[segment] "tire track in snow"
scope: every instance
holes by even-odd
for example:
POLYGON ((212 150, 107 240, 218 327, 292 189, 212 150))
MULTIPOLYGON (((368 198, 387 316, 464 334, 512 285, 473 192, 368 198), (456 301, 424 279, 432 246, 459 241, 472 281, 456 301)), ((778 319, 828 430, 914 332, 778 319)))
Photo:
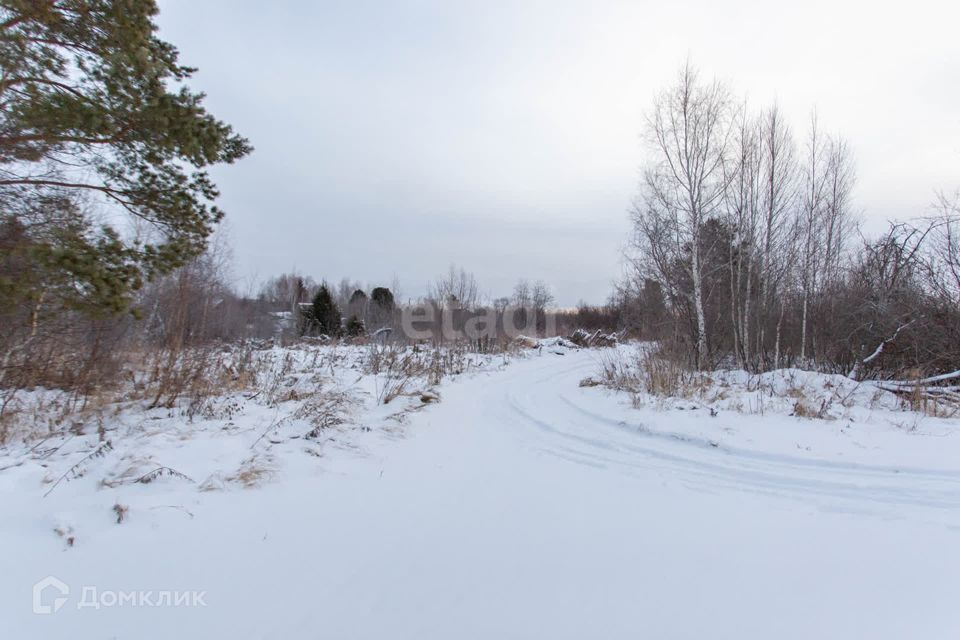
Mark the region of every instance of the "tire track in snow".
POLYGON ((580 374, 585 374, 595 363, 578 354, 576 363, 571 366, 552 358, 544 358, 544 366, 493 383, 485 391, 489 406, 498 404, 504 407, 504 423, 528 428, 524 438, 533 433, 534 439, 525 443, 535 450, 574 463, 594 468, 618 471, 637 476, 652 473, 673 479, 695 490, 704 491, 730 490, 755 492, 804 500, 840 500, 861 508, 870 506, 921 507, 943 510, 960 510, 960 474, 942 470, 880 466, 806 458, 730 447, 700 437, 651 429, 642 424, 629 424, 592 411, 570 400, 569 395, 576 391, 580 374))

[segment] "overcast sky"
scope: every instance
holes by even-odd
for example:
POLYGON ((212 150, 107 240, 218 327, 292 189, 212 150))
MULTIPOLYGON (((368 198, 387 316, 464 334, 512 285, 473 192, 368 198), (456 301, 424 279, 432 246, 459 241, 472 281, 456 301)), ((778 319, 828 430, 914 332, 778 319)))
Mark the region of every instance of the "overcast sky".
POLYGON ((636 194, 644 154, 639 135, 654 93, 671 81, 688 54, 705 76, 722 78, 756 107, 777 100, 800 135, 814 106, 825 129, 847 137, 857 158, 856 206, 874 230, 884 219, 922 214, 938 190, 960 188, 960 12, 957 3, 920 1, 891 5, 834 1, 766 2, 370 0, 159 0, 161 35, 178 46, 184 63, 201 68, 192 84, 207 93, 209 109, 252 140, 256 153, 236 165, 215 170, 241 288, 290 270, 335 282, 345 275, 374 286, 399 278, 405 296, 416 296, 453 261, 475 273, 485 293, 506 295, 519 277, 550 282, 560 304, 604 301, 619 273, 629 205, 636 194))

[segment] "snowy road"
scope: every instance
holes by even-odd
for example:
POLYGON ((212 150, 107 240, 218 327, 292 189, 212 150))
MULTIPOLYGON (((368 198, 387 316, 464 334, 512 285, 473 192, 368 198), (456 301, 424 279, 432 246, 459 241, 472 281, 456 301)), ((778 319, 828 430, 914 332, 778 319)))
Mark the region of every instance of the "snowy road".
MULTIPOLYGON (((960 470, 949 470, 827 461, 800 455, 783 455, 722 445, 718 434, 713 438, 703 438, 647 426, 636 413, 625 412, 613 419, 609 406, 591 407, 587 399, 570 391, 576 382, 597 369, 587 354, 577 354, 573 366, 550 369, 549 374, 521 392, 498 389, 488 405, 509 407, 499 422, 530 427, 543 432, 536 439, 540 451, 577 463, 627 474, 645 470, 673 477, 696 491, 729 490, 755 492, 806 499, 826 498, 830 504, 847 502, 848 509, 868 509, 880 504, 901 507, 931 507, 937 509, 960 509, 960 470)), ((741 416, 724 415, 713 425, 719 433, 725 424, 741 416)), ((670 423, 661 414, 659 422, 670 423)))
MULTIPOLYGON (((577 385, 598 366, 591 352, 532 357, 499 371, 465 378, 444 388, 442 402, 414 415, 398 439, 371 433, 367 455, 334 455, 318 469, 253 490, 196 495, 192 518, 173 508, 150 522, 113 527, 67 552, 1 531, 6 555, 0 593, 11 638, 528 638, 960 638, 960 466, 922 468, 774 453, 721 438, 702 438, 670 429, 671 413, 631 410, 614 394, 577 385), (72 585, 99 585, 101 589, 205 590, 207 607, 72 609, 37 617, 24 608, 24 586, 49 573, 72 585)), ((745 418, 732 413, 714 418, 718 435, 738 428, 745 418)))

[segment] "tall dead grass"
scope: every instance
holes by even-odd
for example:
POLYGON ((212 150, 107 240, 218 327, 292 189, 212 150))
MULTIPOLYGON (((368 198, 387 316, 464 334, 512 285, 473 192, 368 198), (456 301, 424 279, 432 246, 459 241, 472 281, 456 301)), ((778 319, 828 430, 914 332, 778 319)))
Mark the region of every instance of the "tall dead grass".
POLYGON ((636 397, 643 394, 664 398, 689 398, 699 395, 709 383, 709 377, 705 374, 689 370, 664 353, 655 345, 644 345, 638 352, 635 359, 625 359, 619 352, 607 357, 602 361, 601 382, 610 388, 631 393, 636 397))
POLYGON ((383 404, 387 404, 401 395, 419 392, 422 385, 433 386, 441 383, 444 378, 462 374, 477 362, 468 342, 455 342, 442 347, 426 345, 405 345, 398 343, 383 345, 371 344, 364 368, 366 372, 375 376, 377 381, 377 402, 383 404))

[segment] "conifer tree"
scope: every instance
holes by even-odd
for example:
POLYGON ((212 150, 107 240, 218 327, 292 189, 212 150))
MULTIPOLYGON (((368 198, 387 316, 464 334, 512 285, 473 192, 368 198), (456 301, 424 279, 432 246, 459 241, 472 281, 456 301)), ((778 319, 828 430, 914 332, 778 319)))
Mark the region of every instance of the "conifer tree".
POLYGON ((314 298, 310 312, 312 321, 315 331, 322 335, 326 335, 334 337, 341 335, 341 317, 340 312, 328 288, 325 284, 321 285, 314 298))
POLYGON ((109 312, 123 311, 145 279, 171 271, 202 252, 223 212, 213 204, 219 192, 206 171, 210 165, 235 161, 252 151, 247 141, 204 109, 202 96, 183 85, 195 70, 179 64, 177 48, 157 37, 156 0, 0 0, 0 221, 19 244, 0 243, 26 261, 34 280, 20 278, 20 273, 0 271, 0 300, 7 304, 34 294, 35 282, 62 282, 61 291, 74 297, 74 305, 109 312), (148 234, 135 241, 126 228, 94 224, 90 211, 109 213, 117 209, 147 224, 148 234))

